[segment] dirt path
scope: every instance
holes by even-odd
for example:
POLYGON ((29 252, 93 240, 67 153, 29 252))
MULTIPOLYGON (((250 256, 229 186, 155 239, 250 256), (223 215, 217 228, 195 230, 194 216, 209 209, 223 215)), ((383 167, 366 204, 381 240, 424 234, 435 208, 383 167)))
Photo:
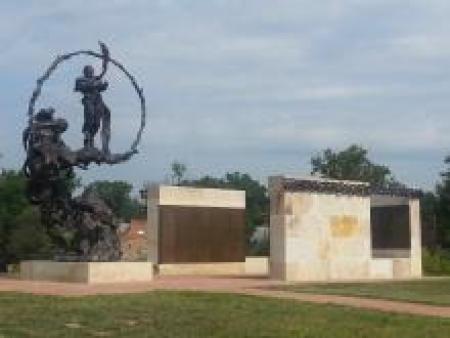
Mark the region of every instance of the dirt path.
POLYGON ((331 304, 349 306, 358 308, 415 315, 434 316, 445 318, 450 318, 450 307, 428 305, 424 304, 346 296, 311 294, 274 290, 270 287, 283 285, 285 283, 269 280, 265 278, 223 277, 179 276, 162 276, 149 283, 96 284, 95 285, 68 283, 25 281, 10 278, 0 277, 0 291, 20 292, 44 295, 75 296, 103 294, 139 293, 155 290, 182 290, 203 291, 222 292, 242 294, 292 300, 322 304, 331 304))
POLYGON ((313 294, 290 292, 271 290, 265 290, 252 289, 246 290, 246 294, 249 294, 257 296, 263 296, 282 299, 291 299, 303 302, 308 302, 322 304, 329 304, 349 306, 358 308, 397 313, 428 316, 433 316, 445 318, 450 318, 450 307, 438 306, 415 303, 376 299, 331 295, 313 294))

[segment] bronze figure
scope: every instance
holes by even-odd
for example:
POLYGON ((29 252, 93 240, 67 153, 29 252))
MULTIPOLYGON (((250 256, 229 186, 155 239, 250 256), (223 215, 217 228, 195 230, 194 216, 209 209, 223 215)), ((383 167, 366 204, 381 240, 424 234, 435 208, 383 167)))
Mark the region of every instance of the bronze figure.
POLYGON ((31 203, 39 206, 42 221, 59 250, 56 259, 67 259, 69 253, 72 260, 95 261, 110 261, 119 260, 121 256, 119 239, 117 234, 118 222, 110 208, 91 190, 85 191, 81 196, 73 197, 67 183, 74 176, 74 168, 88 169, 91 163, 102 164, 114 164, 126 161, 135 154, 145 125, 145 101, 142 90, 137 84, 133 76, 116 60, 111 59, 106 45, 100 43, 101 53, 83 50, 67 54, 57 57, 38 82, 30 100, 28 112, 29 117, 28 124, 23 133, 23 142, 26 153, 26 159, 22 169, 27 179, 27 196, 31 203), (83 93, 84 119, 83 131, 84 139, 84 147, 73 151, 64 141, 62 136, 69 127, 66 118, 55 118, 55 111, 52 107, 42 108, 34 115, 34 107, 39 96, 43 85, 60 63, 80 54, 90 55, 102 59, 103 69, 100 75, 95 76, 93 67, 89 65, 84 67, 83 76, 75 80, 75 90, 83 93), (108 83, 102 80, 109 62, 122 70, 131 82, 139 97, 141 104, 141 125, 136 138, 129 150, 122 153, 111 153, 109 148, 110 134, 110 113, 101 96, 101 92, 107 89, 108 83), (66 232, 74 233, 74 246, 67 248, 64 238, 66 232), (94 139, 101 125, 102 150, 95 148, 94 139))
POLYGON ((103 69, 102 73, 96 76, 94 73, 94 69, 90 64, 83 67, 83 76, 76 79, 74 90, 83 93, 82 103, 84 107, 84 122, 82 130, 84 137, 84 147, 94 147, 94 139, 101 125, 101 132, 102 150, 105 154, 109 154, 110 128, 110 111, 104 102, 102 98, 101 92, 105 91, 108 87, 108 82, 102 80, 102 79, 106 72, 109 58, 109 52, 106 46, 101 43, 102 52, 104 56, 103 69))

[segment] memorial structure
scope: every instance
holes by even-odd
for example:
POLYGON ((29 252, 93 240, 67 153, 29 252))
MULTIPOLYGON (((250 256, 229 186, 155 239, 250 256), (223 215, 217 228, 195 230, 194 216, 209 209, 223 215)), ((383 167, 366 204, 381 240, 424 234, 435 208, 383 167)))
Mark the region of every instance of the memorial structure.
MULTIPOLYGON (((29 200, 40 209, 42 222, 58 249, 53 261, 27 261, 21 263, 21 278, 82 282, 147 281, 152 279, 154 262, 160 274, 260 274, 266 272, 267 259, 246 257, 245 191, 172 186, 154 186, 147 190, 147 213, 148 262, 123 262, 118 232, 119 222, 105 202, 89 189, 79 196, 72 196, 70 185, 76 167, 85 171, 92 165, 117 164, 128 160, 135 155, 144 129, 146 112, 143 91, 123 65, 111 57, 107 45, 100 43, 100 53, 88 50, 80 50, 58 56, 38 80, 28 105, 28 124, 23 133, 23 143, 27 155, 22 169, 27 180, 27 195, 29 200), (63 136, 69 126, 62 113, 51 107, 40 107, 35 114, 35 108, 43 86, 60 64, 80 55, 90 56, 102 60, 102 70, 97 73, 92 65, 86 65, 74 82, 74 91, 80 94, 84 119, 81 129, 83 146, 75 150, 65 143, 63 136), (140 103, 140 127, 128 150, 118 153, 112 152, 110 146, 113 109, 111 110, 102 97, 109 85, 105 78, 110 64, 122 71, 135 90, 140 103), (72 240, 67 244, 67 234, 72 240)), ((400 187, 395 189, 377 189, 365 183, 322 179, 276 176, 269 179, 270 203, 270 277, 290 281, 316 281, 412 278, 421 277, 420 191, 400 187)))
POLYGON ((417 278, 422 276, 421 257, 420 210, 419 199, 421 191, 403 188, 391 189, 377 189, 364 182, 341 181, 317 178, 303 178, 276 176, 269 179, 270 204, 270 278, 292 281, 319 281, 412 278, 417 278))
POLYGON ((119 238, 117 233, 118 221, 104 201, 91 190, 86 190, 81 196, 73 197, 69 187, 75 168, 87 170, 91 164, 105 164, 114 165, 128 160, 136 153, 145 124, 145 98, 135 79, 122 64, 112 58, 106 45, 100 42, 101 53, 88 50, 81 50, 58 56, 39 79, 29 102, 28 113, 28 125, 23 134, 23 142, 26 153, 26 158, 23 168, 27 181, 27 196, 31 203, 39 207, 42 221, 53 241, 59 247, 52 262, 33 261, 21 263, 21 273, 23 278, 32 279, 48 279, 70 281, 99 282, 103 281, 146 280, 151 279, 152 273, 151 263, 119 262, 121 255, 119 238), (52 107, 42 107, 35 114, 35 107, 44 85, 60 64, 79 55, 85 55, 100 59, 102 63, 102 71, 97 75, 92 65, 83 66, 82 74, 75 81, 74 89, 81 94, 84 117, 84 123, 81 129, 83 135, 84 147, 74 150, 63 141, 63 134, 69 127, 66 119, 52 107), (110 64, 121 70, 128 79, 135 90, 140 102, 140 126, 129 150, 119 153, 110 152, 111 124, 111 112, 101 96, 108 87, 108 82, 104 79, 110 64), (72 241, 69 248, 64 237, 71 234, 72 241), (95 138, 99 132, 101 147, 96 147, 95 138))
POLYGON ((148 214, 147 227, 149 242, 149 259, 157 265, 157 269, 160 274, 240 274, 245 272, 246 250, 245 217, 245 191, 174 186, 163 186, 155 185, 147 189, 147 210, 148 214))

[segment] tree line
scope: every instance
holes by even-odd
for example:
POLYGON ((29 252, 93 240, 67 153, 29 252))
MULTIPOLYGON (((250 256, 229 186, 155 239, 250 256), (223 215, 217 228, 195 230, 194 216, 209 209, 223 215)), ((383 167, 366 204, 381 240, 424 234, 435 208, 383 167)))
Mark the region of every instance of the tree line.
MULTIPOLYGON (((344 149, 338 151, 328 148, 312 156, 310 160, 311 166, 311 175, 341 180, 351 180, 367 182, 373 187, 386 189, 406 187, 404 183, 399 181, 388 166, 373 162, 370 158, 367 150, 359 145, 353 144, 344 149)), ((247 208, 247 233, 251 234, 256 226, 268 224, 269 202, 267 188, 257 180, 253 179, 249 174, 243 174, 239 172, 227 173, 222 177, 204 176, 198 179, 190 180, 185 178, 187 170, 186 164, 176 161, 172 165, 172 184, 235 189, 246 190, 247 208)), ((421 214, 424 239, 423 244, 433 250, 441 249, 450 251, 450 156, 443 160, 446 168, 440 175, 440 179, 433 191, 425 191, 421 199, 421 214)))
MULTIPOLYGON (((19 171, 3 169, 0 174, 0 269, 3 264, 50 253, 53 246, 49 237, 39 220, 39 212, 25 199, 25 178, 19 171)), ((326 149, 311 157, 311 174, 335 179, 356 180, 368 182, 373 186, 387 188, 404 186, 393 174, 387 166, 375 163, 369 157, 367 150, 357 145, 352 145, 342 150, 326 149)), ((174 161, 171 166, 171 184, 187 186, 246 190, 246 222, 248 239, 258 225, 269 225, 269 200, 267 187, 249 174, 237 171, 225 173, 221 178, 207 175, 194 179, 188 178, 186 165, 178 161, 174 161)), ((432 228, 431 240, 426 244, 435 249, 450 250, 450 156, 443 161, 446 166, 434 191, 425 192, 421 201, 421 207, 423 228, 432 228)), ((94 189, 115 213, 116 217, 126 222, 135 217, 145 217, 144 212, 137 199, 131 196, 133 185, 124 181, 97 181, 88 185, 85 189, 94 189)), ((71 190, 80 189, 80 181, 76 178, 67 183, 71 190)), ((70 247, 70 234, 66 239, 70 247)))

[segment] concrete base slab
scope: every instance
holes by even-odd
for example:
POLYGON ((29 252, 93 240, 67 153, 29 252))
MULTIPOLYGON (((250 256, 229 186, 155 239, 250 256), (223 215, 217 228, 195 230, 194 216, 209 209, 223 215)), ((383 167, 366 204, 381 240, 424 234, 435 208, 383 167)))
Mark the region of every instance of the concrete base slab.
POLYGON ((157 268, 159 275, 243 275, 245 272, 245 262, 217 262, 213 263, 189 263, 159 264, 157 268))
POLYGON ((376 259, 372 259, 370 263, 370 278, 373 279, 392 279, 394 278, 393 271, 393 259, 377 258, 376 259))
POLYGON ((245 262, 225 262, 203 263, 184 263, 164 264, 160 264, 155 267, 159 275, 216 275, 237 275, 241 276, 248 275, 259 275, 263 276, 268 275, 268 257, 246 257, 245 262))
POLYGON ((45 261, 24 261, 20 263, 20 278, 24 280, 65 282, 88 283, 106 283, 129 282, 136 282, 151 281, 153 278, 153 264, 150 262, 67 262, 45 261))
POLYGON ((254 256, 249 256, 251 257, 246 257, 245 266, 245 274, 248 275, 255 275, 268 276, 269 272, 269 262, 268 257, 264 257, 262 256, 258 257, 254 256))

